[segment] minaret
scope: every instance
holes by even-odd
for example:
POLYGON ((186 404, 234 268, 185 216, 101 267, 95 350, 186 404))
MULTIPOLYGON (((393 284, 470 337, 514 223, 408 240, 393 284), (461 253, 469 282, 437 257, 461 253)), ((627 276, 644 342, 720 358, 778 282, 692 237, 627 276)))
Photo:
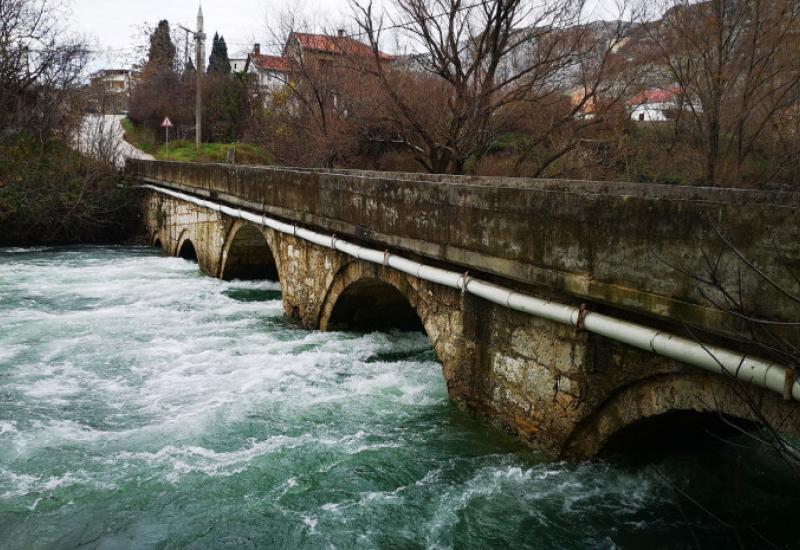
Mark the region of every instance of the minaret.
POLYGON ((196 46, 196 53, 197 57, 196 64, 197 86, 196 99, 196 148, 200 150, 202 139, 202 83, 205 70, 205 59, 204 42, 205 38, 204 29, 204 19, 202 9, 202 5, 200 4, 197 17, 196 46))
POLYGON ((200 3, 197 18, 197 33, 198 47, 197 51, 198 59, 198 65, 197 63, 198 70, 203 71, 205 67, 204 58, 205 58, 204 45, 204 41, 205 37, 204 32, 204 18, 201 4, 200 3))

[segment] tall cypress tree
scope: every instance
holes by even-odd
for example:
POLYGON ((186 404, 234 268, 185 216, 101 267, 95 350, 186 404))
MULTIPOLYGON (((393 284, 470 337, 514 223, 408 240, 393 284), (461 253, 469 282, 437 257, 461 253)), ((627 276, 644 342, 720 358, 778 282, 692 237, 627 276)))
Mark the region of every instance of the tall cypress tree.
POLYGON ((231 71, 231 67, 226 44, 224 37, 215 33, 213 39, 211 53, 209 59, 208 73, 229 74, 231 71))
POLYGON ((170 31, 170 27, 167 20, 161 20, 156 27, 150 37, 150 46, 149 51, 148 66, 154 69, 173 71, 175 66, 176 48, 172 41, 170 31))

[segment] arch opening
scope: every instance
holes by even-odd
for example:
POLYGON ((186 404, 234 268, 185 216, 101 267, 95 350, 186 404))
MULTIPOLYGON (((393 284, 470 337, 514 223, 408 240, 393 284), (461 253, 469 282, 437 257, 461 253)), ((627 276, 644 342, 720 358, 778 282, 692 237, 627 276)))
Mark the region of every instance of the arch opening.
POLYGON ((279 276, 276 260, 263 234, 255 227, 251 225, 244 225, 235 234, 228 248, 223 267, 222 280, 262 280, 279 281, 279 276))
POLYGON ((642 449, 662 445, 668 448, 680 448, 682 441, 693 445, 698 439, 691 437, 694 428, 699 428, 701 439, 716 439, 730 434, 726 427, 731 427, 746 440, 754 439, 742 433, 764 430, 761 423, 765 422, 775 429, 792 437, 800 436, 792 422, 787 422, 796 412, 793 403, 783 401, 779 395, 757 388, 749 388, 749 397, 743 397, 741 390, 725 377, 708 373, 682 373, 658 375, 620 388, 603 404, 596 408, 575 427, 564 443, 561 454, 565 459, 582 460, 598 455, 620 443, 630 442, 642 449), (642 443, 649 433, 658 438, 647 445, 642 443), (751 403, 758 403, 758 411, 753 410, 751 403))
POLYGON ((377 279, 370 278, 357 281, 344 290, 336 301, 327 324, 327 330, 347 330, 359 332, 365 332, 389 330, 399 330, 405 332, 417 332, 426 333, 421 319, 404 295, 393 286, 377 279))
POLYGON ((193 244, 190 240, 186 239, 182 244, 179 251, 178 255, 180 258, 194 262, 198 262, 198 257, 195 248, 193 244))
POLYGON ((152 245, 153 247, 161 249, 162 247, 161 239, 157 238, 153 241, 152 245))
POLYGON ((622 458, 628 461, 648 463, 655 461, 665 456, 685 454, 722 445, 730 445, 732 440, 759 430, 759 425, 754 422, 719 412, 687 410, 673 410, 642 419, 621 429, 606 440, 598 453, 605 457, 622 458))

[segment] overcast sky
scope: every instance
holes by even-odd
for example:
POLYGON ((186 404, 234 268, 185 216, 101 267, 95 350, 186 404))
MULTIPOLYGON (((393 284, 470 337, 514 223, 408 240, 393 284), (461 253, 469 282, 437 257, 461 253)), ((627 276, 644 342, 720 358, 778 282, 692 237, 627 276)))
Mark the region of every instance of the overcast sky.
MULTIPOLYGON (((137 58, 137 45, 140 49, 147 42, 140 30, 145 23, 152 25, 163 19, 168 19, 174 30, 179 23, 194 29, 199 0, 66 0, 69 7, 68 27, 90 39, 97 47, 100 53, 94 64, 99 67, 122 66, 128 65, 137 58)), ((275 21, 279 14, 287 10, 302 15, 314 25, 332 29, 349 17, 350 11, 348 0, 202 0, 206 33, 212 37, 215 31, 225 36, 231 57, 239 57, 251 49, 255 41, 266 45, 272 40, 268 30, 268 21, 275 21)), ((598 5, 594 10, 598 18, 603 16, 603 6, 613 4, 615 0, 591 0, 598 5)))
MULTIPOLYGON (((198 0, 68 0, 68 17, 67 26, 72 30, 89 38, 100 50, 102 63, 122 62, 135 54, 137 45, 141 47, 146 41, 140 30, 145 23, 152 26, 162 19, 167 19, 174 29, 180 23, 194 30, 198 4, 198 0)), ((212 37, 215 31, 225 36, 231 56, 236 56, 250 50, 254 41, 263 42, 267 41, 267 22, 270 15, 274 16, 288 5, 297 7, 298 3, 289 0, 203 0, 206 33, 212 37)), ((314 17, 328 17, 332 20, 340 19, 348 8, 347 0, 315 0, 314 17)))

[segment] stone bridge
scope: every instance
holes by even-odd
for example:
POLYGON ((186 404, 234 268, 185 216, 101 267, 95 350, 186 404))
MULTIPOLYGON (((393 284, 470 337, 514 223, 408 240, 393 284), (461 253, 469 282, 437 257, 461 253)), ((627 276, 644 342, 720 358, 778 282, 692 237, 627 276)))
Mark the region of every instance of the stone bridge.
MULTIPOLYGON (((740 382, 730 372, 716 373, 581 328, 582 314, 603 315, 670 334, 689 334, 707 344, 748 353, 747 344, 734 336, 748 325, 708 301, 724 299, 695 278, 717 279, 752 305, 752 315, 794 322, 800 321, 800 306, 778 287, 798 288, 789 268, 800 267, 800 194, 635 184, 395 174, 348 170, 317 170, 128 160, 127 172, 146 188, 145 219, 153 243, 172 255, 195 259, 204 273, 224 279, 270 278, 280 281, 286 314, 310 329, 334 330, 423 329, 440 359, 451 399, 461 408, 519 436, 534 448, 571 459, 594 455, 616 434, 647 419, 680 411, 715 412, 750 421, 766 420, 783 432, 800 436, 800 385, 788 376, 783 394, 740 382), (580 312, 574 325, 559 322, 499 304, 396 268, 396 256, 463 275, 462 281, 480 280, 580 312), (367 261, 341 251, 312 233, 384 252, 394 262, 367 261), (742 262, 744 257, 764 271, 760 274, 742 262), (256 223, 265 216, 281 225, 256 223), (249 212, 249 220, 235 213, 249 212)), ((797 346, 800 329, 782 328, 781 336, 797 346)))

